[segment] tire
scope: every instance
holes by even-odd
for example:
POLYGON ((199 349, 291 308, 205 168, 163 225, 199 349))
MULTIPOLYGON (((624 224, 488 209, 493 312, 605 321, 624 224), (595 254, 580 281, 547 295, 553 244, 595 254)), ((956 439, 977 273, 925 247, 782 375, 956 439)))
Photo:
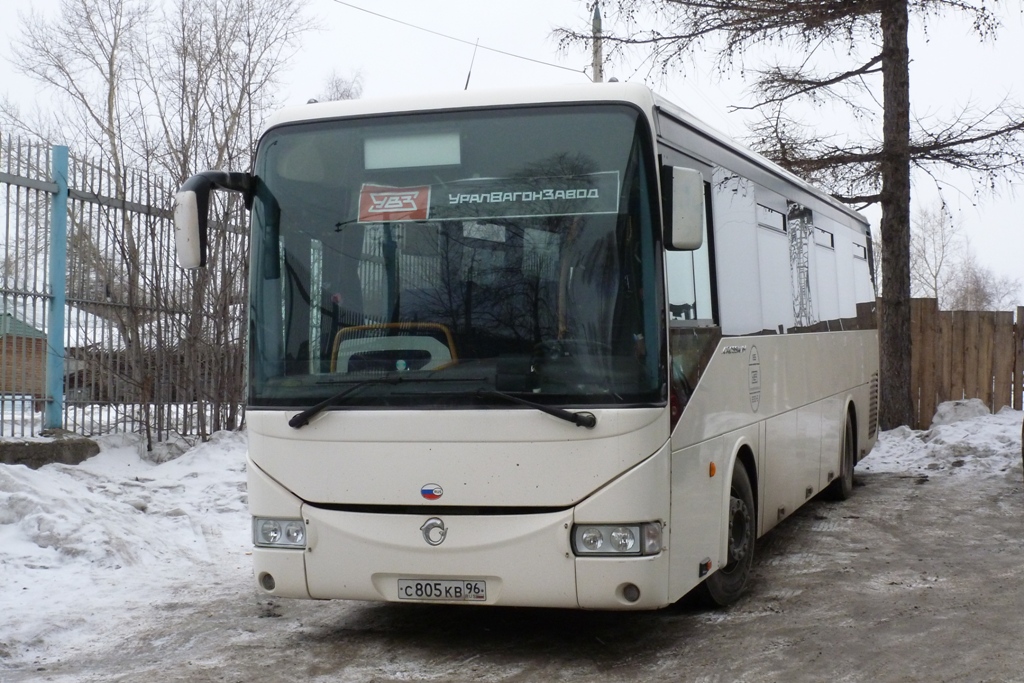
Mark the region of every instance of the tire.
POLYGON ((751 483, 746 467, 738 460, 735 465, 730 490, 730 508, 728 517, 729 533, 729 550, 728 563, 709 576, 700 587, 704 603, 713 607, 723 607, 731 604, 741 597, 750 577, 753 560, 756 531, 756 514, 751 483))
POLYGON ((826 489, 827 496, 833 500, 844 501, 852 495, 855 462, 856 444, 856 437, 852 415, 848 414, 845 425, 842 446, 839 476, 832 481, 826 489))

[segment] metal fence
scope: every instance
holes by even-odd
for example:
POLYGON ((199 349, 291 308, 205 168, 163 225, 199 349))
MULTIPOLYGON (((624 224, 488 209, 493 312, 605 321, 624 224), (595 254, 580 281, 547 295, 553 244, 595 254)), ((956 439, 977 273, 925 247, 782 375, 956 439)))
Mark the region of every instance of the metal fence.
POLYGON ((0 436, 27 436, 58 428, 88 436, 117 431, 142 432, 150 445, 174 436, 201 437, 217 430, 238 428, 243 420, 244 342, 247 290, 248 239, 239 221, 242 212, 227 204, 217 206, 221 220, 211 223, 209 267, 188 273, 175 265, 171 216, 172 184, 141 170, 112 171, 112 165, 69 156, 67 148, 0 136, 0 241, 4 255, 0 277, 0 436))

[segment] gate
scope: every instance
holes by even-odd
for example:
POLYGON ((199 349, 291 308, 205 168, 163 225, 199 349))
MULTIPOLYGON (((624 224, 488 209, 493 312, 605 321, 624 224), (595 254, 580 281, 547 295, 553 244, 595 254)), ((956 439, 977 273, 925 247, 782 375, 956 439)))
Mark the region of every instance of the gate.
MULTIPOLYGON (((245 303, 247 299, 248 238, 241 223, 211 222, 210 266, 202 272, 185 272, 175 265, 171 215, 172 183, 135 169, 116 176, 106 165, 70 156, 68 149, 0 136, 0 241, 4 249, 0 285, 0 436, 25 436, 61 429, 88 436, 117 431, 143 432, 149 445, 175 437, 204 437, 215 430, 239 428, 243 419, 245 303)), ((225 211, 223 216, 238 216, 242 212, 225 211)))

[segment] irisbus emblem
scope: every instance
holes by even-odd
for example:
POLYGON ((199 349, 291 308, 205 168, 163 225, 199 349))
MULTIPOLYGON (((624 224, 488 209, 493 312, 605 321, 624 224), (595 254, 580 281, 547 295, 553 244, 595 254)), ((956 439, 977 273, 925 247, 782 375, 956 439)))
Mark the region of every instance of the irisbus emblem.
POLYGON ((421 487, 421 493, 422 497, 428 500, 436 500, 442 497, 443 493, 443 490, 441 486, 437 484, 429 483, 431 484, 426 484, 421 487))
POLYGON ((431 546, 438 546, 446 539, 447 530, 442 519, 434 517, 429 519, 420 527, 424 540, 431 546))

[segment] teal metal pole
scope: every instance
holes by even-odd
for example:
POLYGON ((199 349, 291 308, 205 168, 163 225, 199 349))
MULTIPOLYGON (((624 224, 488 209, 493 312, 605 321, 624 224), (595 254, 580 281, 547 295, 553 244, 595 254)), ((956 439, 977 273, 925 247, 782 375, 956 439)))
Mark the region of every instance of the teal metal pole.
POLYGON ((65 371, 65 350, 64 346, 66 291, 68 191, 69 154, 67 146, 53 146, 51 152, 51 170, 52 180, 59 188, 51 199, 51 226, 49 267, 50 301, 47 335, 46 389, 47 397, 44 414, 44 429, 58 429, 63 427, 64 377, 65 371))

